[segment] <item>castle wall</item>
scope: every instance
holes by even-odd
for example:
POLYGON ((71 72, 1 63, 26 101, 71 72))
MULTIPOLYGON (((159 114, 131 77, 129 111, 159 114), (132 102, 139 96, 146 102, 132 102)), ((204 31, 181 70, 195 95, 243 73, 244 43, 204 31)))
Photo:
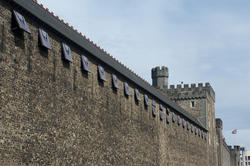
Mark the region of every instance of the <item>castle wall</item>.
POLYGON ((216 128, 218 143, 217 142, 218 160, 218 166, 240 166, 240 147, 238 146, 234 146, 234 148, 231 147, 226 144, 225 139, 223 136, 222 132, 223 128, 223 124, 222 120, 218 118, 217 120, 216 118, 216 128))
MULTIPOLYGON (((218 143, 217 148, 218 162, 218 166, 223 166, 224 158, 223 156, 228 156, 223 154, 224 152, 224 146, 225 148, 224 144, 222 131, 223 127, 223 123, 221 119, 217 118, 216 121, 216 125, 217 141, 218 143)), ((228 162, 228 159, 227 160, 228 162)))
POLYGON ((214 106, 215 100, 215 94, 212 88, 208 82, 204 85, 201 83, 199 83, 198 86, 195 84, 188 85, 188 84, 173 86, 175 85, 170 85, 170 88, 168 88, 164 89, 164 91, 170 99, 200 121, 208 130, 208 147, 207 151, 208 157, 209 162, 214 164, 215 166, 218 162, 217 155, 217 139, 215 121, 215 110, 214 106))
POLYGON ((230 166, 240 166, 240 146, 234 146, 234 147, 233 149, 230 145, 229 147, 230 151, 230 160, 231 158, 230 162, 230 166))
POLYGON ((190 166, 199 166, 203 165, 214 166, 208 159, 209 146, 208 141, 193 133, 175 122, 166 123, 166 105, 157 98, 144 90, 110 66, 104 63, 85 50, 81 49, 59 34, 23 10, 6 1, 0 0, 0 75, 0 162, 4 165, 81 165, 107 166, 111 165, 118 166, 136 165, 151 166, 175 166, 179 165, 190 166), (31 34, 24 33, 23 37, 15 35, 11 29, 12 7, 23 14, 31 30, 31 34), (47 51, 40 48, 38 44, 38 30, 41 26, 49 33, 52 50, 47 51), (66 42, 72 50, 73 62, 69 64, 64 62, 61 57, 61 42, 66 42), (82 73, 80 56, 82 53, 89 58, 91 73, 82 73), (104 67, 107 81, 102 84, 98 79, 97 67, 100 63, 104 67), (112 89, 111 76, 112 72, 116 74, 119 80, 119 88, 117 92, 112 89), (128 98, 124 96, 123 82, 128 82, 131 94, 128 98), (141 101, 136 103, 134 97, 134 88, 139 88, 141 101), (146 108, 143 102, 143 94, 149 95, 150 106, 146 108), (159 117, 159 104, 163 104, 164 108, 163 114, 165 118, 161 121, 159 117), (152 117, 152 99, 156 100, 156 117, 152 117))
POLYGON ((209 95, 208 96, 206 102, 206 126, 209 131, 208 138, 209 148, 208 148, 209 150, 208 155, 209 153, 209 158, 210 162, 215 163, 219 162, 217 156, 218 158, 216 151, 217 153, 217 141, 216 128, 215 115, 215 111, 214 102, 215 104, 214 98, 209 95))
POLYGON ((221 157, 222 161, 222 166, 232 166, 230 165, 231 161, 230 150, 227 146, 227 145, 223 140, 222 147, 222 159, 221 157))
MULTIPOLYGON (((201 122, 202 122, 204 126, 209 127, 209 122, 212 122, 212 119, 215 118, 214 113, 214 106, 215 98, 215 94, 212 88, 208 82, 204 85, 201 83, 199 83, 198 86, 195 84, 188 85, 188 84, 174 86, 175 85, 170 85, 170 86, 169 90, 168 88, 164 89, 164 90, 169 98, 183 108, 189 113, 195 117, 201 122), (208 122, 208 117, 211 117, 211 121, 208 122), (192 104, 193 101, 193 106, 192 104), (207 116, 210 115, 212 116, 207 116)), ((213 121, 213 125, 215 129, 215 124, 213 121)))

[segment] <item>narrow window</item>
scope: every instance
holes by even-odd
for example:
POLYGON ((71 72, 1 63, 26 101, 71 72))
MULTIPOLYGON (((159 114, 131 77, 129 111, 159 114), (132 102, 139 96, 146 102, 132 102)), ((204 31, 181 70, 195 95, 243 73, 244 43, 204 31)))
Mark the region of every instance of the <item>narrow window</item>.
POLYGON ((195 106, 195 102, 193 101, 191 101, 191 108, 194 108, 195 106))

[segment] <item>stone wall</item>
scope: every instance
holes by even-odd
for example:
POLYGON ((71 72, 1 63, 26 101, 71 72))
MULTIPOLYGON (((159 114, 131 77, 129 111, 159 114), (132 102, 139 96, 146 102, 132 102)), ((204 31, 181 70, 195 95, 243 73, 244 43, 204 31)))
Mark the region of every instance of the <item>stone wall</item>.
POLYGON ((232 166, 230 165, 231 161, 230 150, 227 146, 227 145, 223 140, 222 149, 222 159, 221 157, 222 161, 222 166, 232 166))
POLYGON ((30 14, 11 1, 0 0, 0 40, 1 46, 0 57, 0 162, 4 165, 70 165, 117 166, 140 165, 147 166, 175 166, 179 165, 190 166, 215 166, 208 160, 208 145, 208 141, 192 132, 185 127, 180 126, 175 122, 166 123, 166 105, 149 93, 140 88, 140 86, 128 79, 101 60, 94 57, 87 51, 78 47, 30 14), (24 15, 32 34, 25 33, 17 35, 11 29, 12 8, 24 15), (38 30, 40 26, 49 33, 52 50, 43 50, 38 44, 38 30), (62 60, 62 53, 61 42, 66 42, 72 49, 73 63, 68 63, 62 60), (139 88, 141 100, 144 94, 149 95, 150 107, 146 108, 142 99, 138 104, 134 98, 134 88, 139 88), (88 57, 91 69, 91 73, 82 72, 80 54, 88 57), (105 70, 107 81, 102 83, 98 78, 97 65, 102 65, 105 70), (111 76, 112 72, 116 74, 119 80, 119 89, 116 91, 112 89, 111 76), (125 98, 123 86, 124 81, 128 82, 131 95, 125 98), (152 117, 152 99, 156 100, 156 117, 152 117), (159 104, 163 104, 164 108, 162 122, 159 117, 159 104))
POLYGON ((223 128, 223 123, 221 119, 217 118, 216 121, 216 129, 218 142, 217 145, 218 162, 218 166, 240 166, 240 147, 235 145, 233 149, 230 145, 229 147, 225 141, 225 137, 224 139, 222 132, 223 128))
POLYGON ((240 146, 234 146, 233 148, 230 146, 227 147, 230 149, 230 166, 240 166, 240 146))
POLYGON ((181 84, 176 86, 172 85, 171 84, 169 88, 164 89, 164 91, 169 98, 182 108, 193 116, 197 118, 208 130, 208 152, 207 152, 209 160, 209 163, 213 163, 214 166, 218 163, 217 154, 217 137, 216 133, 215 114, 215 93, 213 89, 209 83, 205 83, 205 85, 199 82, 198 86, 195 84, 188 85, 188 84, 181 85, 181 84))
POLYGON ((184 86, 180 84, 175 87, 175 85, 170 85, 170 88, 166 89, 165 90, 166 93, 168 97, 179 105, 183 108, 188 112, 198 119, 207 127, 208 124, 207 117, 211 117, 210 114, 214 116, 214 110, 212 107, 210 111, 206 110, 213 105, 214 105, 215 99, 215 94, 210 84, 208 83, 207 82, 204 86, 203 83, 199 83, 198 86, 195 84, 184 84, 184 86), (194 102, 194 106, 192 107, 190 102, 194 102), (206 113, 210 113, 207 116, 206 113))

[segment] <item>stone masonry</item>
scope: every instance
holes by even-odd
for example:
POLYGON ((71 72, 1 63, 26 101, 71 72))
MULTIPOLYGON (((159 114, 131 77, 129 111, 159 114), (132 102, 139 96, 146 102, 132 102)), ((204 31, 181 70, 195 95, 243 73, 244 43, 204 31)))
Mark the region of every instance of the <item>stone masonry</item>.
MULTIPOLYGON (((182 108, 170 100, 162 93, 147 84, 137 76, 117 62, 112 61, 108 64, 106 60, 108 55, 97 47, 94 43, 83 38, 79 43, 84 41, 85 45, 81 46, 68 37, 66 33, 61 32, 75 33, 73 29, 61 22, 54 16, 50 16, 53 21, 46 24, 43 17, 51 14, 34 1, 28 0, 0 0, 0 139, 0 163, 5 166, 44 165, 49 165, 124 166, 175 166, 179 165, 190 166, 217 166, 217 153, 213 151, 215 138, 213 129, 214 107, 207 102, 214 102, 213 94, 208 98, 197 98, 201 103, 202 107, 206 106, 205 114, 211 114, 211 119, 205 119, 205 126, 199 122, 200 118, 188 110, 184 113, 182 108), (13 10, 19 12, 25 19, 31 33, 13 30, 14 19, 13 10), (38 36, 39 28, 43 28, 48 33, 52 49, 45 49, 41 47, 38 36), (62 42, 67 43, 71 50, 73 62, 67 62, 62 57, 62 42), (88 58, 91 72, 86 72, 82 70, 81 54, 88 58), (98 65, 103 66, 107 81, 101 81, 98 71, 98 65), (118 90, 113 89, 112 74, 116 74, 118 79, 118 90), (125 81, 129 86, 130 95, 126 96, 124 92, 125 81), (135 100, 135 89, 139 90, 140 101, 135 100), (185 125, 178 125, 177 117, 184 119, 185 125), (149 106, 145 106, 145 95, 149 96, 149 106), (151 106, 154 100, 156 103, 155 107, 151 106), (174 112, 176 121, 172 121, 174 112), (155 109, 155 116, 151 115, 155 109), (59 26, 56 30, 53 25, 59 26), (93 52, 88 50, 94 47, 93 52), (102 56, 97 54, 103 52, 102 56), (162 112, 159 111, 162 105, 162 112), (163 115, 161 120, 160 115, 163 115), (148 86, 149 88, 142 88, 148 86)), ((172 100, 172 95, 167 95, 172 100)), ((206 86, 202 88, 212 89, 206 86)), ((165 86, 167 82, 162 81, 165 86)))
POLYGON ((170 99, 181 107, 186 111, 199 120, 208 130, 208 147, 207 151, 209 163, 212 163, 212 165, 225 166, 238 166, 240 162, 239 159, 240 155, 239 150, 239 146, 235 146, 233 149, 227 145, 223 137, 222 131, 223 127, 221 119, 216 119, 215 123, 215 109, 214 105, 215 101, 215 93, 213 89, 209 83, 205 83, 205 85, 199 83, 197 87, 196 84, 190 84, 192 85, 184 84, 185 85, 180 84, 175 87, 175 85, 170 85, 168 89, 168 81, 169 75, 167 67, 156 67, 152 69, 152 79, 153 85, 167 95, 170 99))
POLYGON ((223 127, 223 123, 221 119, 217 118, 216 121, 216 129, 218 140, 218 166, 240 166, 240 147, 235 145, 233 149, 232 147, 227 145, 224 138, 222 133, 223 127))
POLYGON ((217 160, 217 139, 215 121, 215 111, 214 107, 215 99, 215 94, 212 88, 208 82, 204 85, 200 82, 197 87, 196 84, 191 84, 191 86, 187 84, 180 84, 175 87, 175 85, 170 85, 168 89, 168 84, 161 85, 164 82, 168 83, 168 79, 169 75, 167 67, 157 67, 152 69, 152 79, 153 85, 160 89, 173 101, 181 107, 200 121, 208 130, 208 152, 209 162, 216 166, 217 160), (160 75, 160 79, 158 79, 158 75, 160 75), (154 84, 154 82, 158 82, 156 83, 154 84))

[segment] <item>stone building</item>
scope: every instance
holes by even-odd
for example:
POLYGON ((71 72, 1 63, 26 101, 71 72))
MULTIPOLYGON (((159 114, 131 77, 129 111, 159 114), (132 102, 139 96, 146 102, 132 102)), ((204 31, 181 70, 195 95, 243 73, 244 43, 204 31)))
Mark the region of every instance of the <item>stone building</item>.
POLYGON ((196 84, 190 84, 192 85, 184 84, 185 85, 180 84, 175 87, 174 85, 168 85, 169 73, 168 68, 163 66, 164 67, 157 67, 153 68, 151 72, 152 81, 152 85, 164 92, 168 97, 170 99, 181 107, 186 111, 199 120, 208 130, 208 144, 210 145, 208 149, 208 154, 210 154, 209 159, 210 163, 218 163, 218 166, 238 166, 240 162, 239 160, 240 154, 239 146, 234 146, 233 150, 232 147, 227 145, 223 137, 222 131, 223 127, 221 119, 215 119, 215 93, 213 89, 209 83, 205 83, 205 85, 199 83, 197 87, 196 84))
POLYGON ((152 82, 153 86, 162 90, 168 97, 171 100, 181 107, 187 112, 191 114, 191 115, 199 120, 208 130, 208 143, 209 145, 208 154, 211 154, 213 156, 209 156, 209 163, 217 163, 217 157, 216 153, 217 149, 216 143, 217 135, 216 137, 215 114, 215 109, 214 105, 215 101, 215 94, 213 89, 208 82, 204 85, 200 82, 197 87, 196 84, 190 84, 192 85, 184 84, 185 85, 180 84, 175 87, 175 85, 168 85, 168 81, 169 75, 167 67, 157 67, 152 69, 151 76, 152 74, 152 82))
POLYGON ((5 166, 28 165, 50 165, 123 166, 132 165, 155 166, 175 166, 179 165, 192 166, 218 166, 218 161, 216 145, 217 141, 214 114, 214 92, 209 84, 187 87, 188 86, 167 89, 166 68, 156 74, 153 85, 159 87, 162 91, 152 86, 119 62, 98 46, 41 5, 31 0, 0 0, 0 149, 0 163, 5 166), (193 97, 190 93, 194 93, 193 97))

